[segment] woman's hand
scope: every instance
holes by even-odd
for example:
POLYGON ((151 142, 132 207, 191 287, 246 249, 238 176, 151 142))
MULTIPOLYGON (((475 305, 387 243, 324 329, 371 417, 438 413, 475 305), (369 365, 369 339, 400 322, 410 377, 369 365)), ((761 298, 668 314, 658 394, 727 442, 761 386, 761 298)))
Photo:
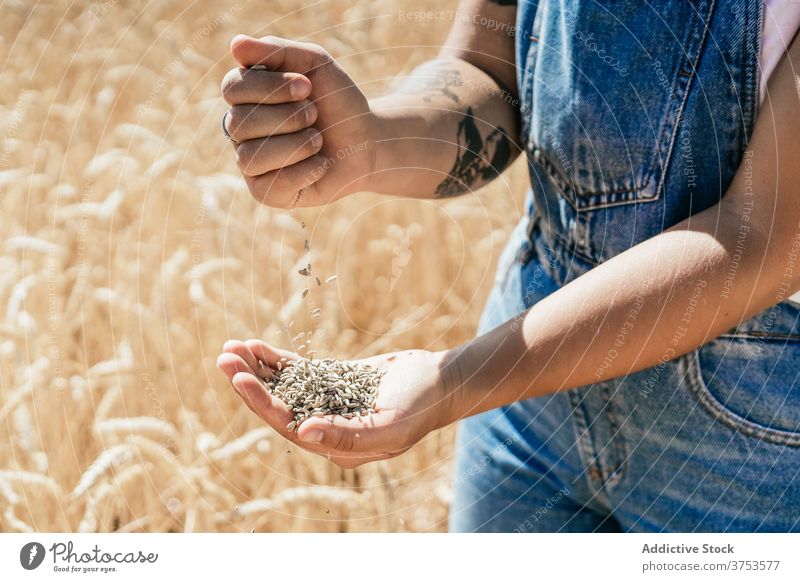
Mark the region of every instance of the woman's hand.
POLYGON ((226 130, 235 142, 236 159, 253 197, 260 202, 273 207, 312 206, 329 203, 352 193, 367 189, 375 164, 375 142, 378 125, 362 92, 333 58, 321 46, 274 37, 254 38, 239 34, 231 43, 231 53, 241 67, 229 71, 222 83, 222 95, 231 107, 224 120, 226 130))
POLYGON ((359 416, 349 419, 336 415, 307 419, 300 424, 296 432, 287 430, 287 425, 294 419, 293 414, 281 400, 269 394, 263 380, 270 377, 283 357, 289 361, 299 358, 297 354, 274 348, 259 340, 227 341, 216 364, 228 377, 234 388, 250 409, 286 439, 308 450, 327 457, 340 466, 350 468, 372 461, 394 457, 404 452, 430 432, 452 422, 449 372, 445 367, 445 353, 410 350, 358 360, 384 371, 375 403, 376 412, 369 416, 359 416))

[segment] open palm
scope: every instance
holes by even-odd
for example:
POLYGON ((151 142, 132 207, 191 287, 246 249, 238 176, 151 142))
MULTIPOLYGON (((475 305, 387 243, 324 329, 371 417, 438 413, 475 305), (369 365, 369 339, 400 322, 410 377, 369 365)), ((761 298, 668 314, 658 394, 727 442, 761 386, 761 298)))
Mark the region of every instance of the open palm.
POLYGON ((290 361, 300 358, 297 354, 275 348, 259 340, 238 341, 232 340, 225 344, 223 353, 218 358, 217 365, 227 376, 234 388, 250 409, 286 439, 308 450, 326 456, 342 467, 354 467, 366 462, 394 457, 406 451, 429 432, 447 424, 448 392, 442 371, 443 355, 421 350, 410 350, 372 357, 358 361, 384 371, 375 404, 376 413, 369 416, 359 416, 349 419, 336 415, 309 418, 302 422, 296 432, 287 430, 287 426, 295 417, 281 400, 269 394, 264 382, 273 374, 282 357, 290 361))

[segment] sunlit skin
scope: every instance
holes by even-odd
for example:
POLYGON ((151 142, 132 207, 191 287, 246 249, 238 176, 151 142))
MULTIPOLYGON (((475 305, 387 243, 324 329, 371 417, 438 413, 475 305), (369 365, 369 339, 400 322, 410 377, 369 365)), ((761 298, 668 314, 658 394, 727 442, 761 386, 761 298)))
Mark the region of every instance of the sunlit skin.
MULTIPOLYGON (((795 40, 773 75, 748 148, 748 177, 741 167, 721 202, 615 257, 542 300, 517 319, 460 346, 443 352, 407 351, 382 355, 366 360, 387 370, 379 391, 376 413, 370 419, 331 417, 308 419, 295 434, 285 431, 292 416, 283 403, 268 394, 261 379, 284 357, 298 357, 258 340, 227 341, 217 363, 244 401, 259 417, 286 438, 347 468, 401 454, 425 435, 462 418, 522 399, 595 383, 597 368, 604 367, 604 380, 652 367, 666 356, 673 358, 692 350, 800 289, 800 268, 789 257, 800 236, 800 152, 799 77, 794 65, 800 64, 800 44, 795 40), (609 348, 633 308, 639 312, 612 362, 606 359, 609 348), (737 276, 726 282, 743 220, 749 227, 745 246, 738 252, 737 276), (697 304, 688 332, 675 334, 690 301, 697 304), (756 196, 744 187, 749 178, 756 196), (705 281, 698 298, 697 283, 705 281)), ((456 156, 455 147, 448 147, 460 115, 451 98, 441 95, 434 105, 406 92, 378 100, 361 114, 387 123, 363 123, 366 134, 338 135, 337 140, 372 144, 361 160, 344 161, 337 171, 351 172, 353 187, 342 190, 332 175, 329 187, 322 175, 306 203, 321 203, 358 190, 382 191, 381 184, 390 184, 388 193, 431 197, 456 156), (437 148, 423 145, 438 140, 437 148)), ((474 79, 496 78, 513 85, 513 37, 501 42, 464 22, 456 25, 440 58, 474 79), (473 57, 480 44, 481 57, 473 57)), ((455 88, 461 106, 469 104, 488 125, 513 125, 514 108, 505 101, 470 82, 455 88)), ((246 45, 253 64, 275 53, 274 42, 240 38, 233 42, 233 56, 241 63, 241 52, 246 45)), ((468 9, 511 22, 514 9, 483 2, 465 2, 468 9)), ((339 68, 332 68, 328 78, 322 71, 314 82, 326 83, 326 92, 344 86, 339 68)))

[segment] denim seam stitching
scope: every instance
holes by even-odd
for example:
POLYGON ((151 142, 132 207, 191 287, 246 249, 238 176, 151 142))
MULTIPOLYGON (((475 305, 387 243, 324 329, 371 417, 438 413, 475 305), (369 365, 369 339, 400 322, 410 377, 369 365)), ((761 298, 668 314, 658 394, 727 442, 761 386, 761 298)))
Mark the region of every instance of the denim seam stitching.
MULTIPOLYGON (((639 184, 634 184, 630 187, 590 192, 582 192, 574 185, 574 181, 564 174, 560 167, 552 161, 542 149, 536 146, 529 130, 526 142, 527 148, 570 205, 578 212, 601 210, 609 207, 659 201, 662 197, 663 187, 674 152, 674 145, 687 99, 706 40, 711 17, 716 3, 712 0, 704 6, 705 15, 696 20, 696 25, 687 36, 687 41, 692 38, 693 44, 684 53, 684 58, 679 61, 673 87, 673 96, 669 99, 673 113, 665 116, 662 122, 656 147, 647 171, 639 184), (659 166, 662 167, 655 193, 651 196, 646 196, 641 193, 649 185, 659 166), (626 199, 608 200, 621 195, 627 195, 626 199), (658 163, 661 152, 665 152, 663 163, 658 163), (688 74, 681 75, 682 70, 688 74)), ((526 81, 532 78, 532 74, 527 74, 526 81)), ((536 28, 535 19, 532 33, 536 28)))
MULTIPOLYGON (((520 91, 521 97, 520 110, 521 118, 521 131, 524 136, 524 142, 526 145, 532 143, 532 124, 527 120, 530 116, 530 110, 525 114, 525 109, 532 109, 533 91, 532 85, 535 66, 534 61, 538 52, 538 42, 529 42, 528 45, 522 75, 520 91)), ((531 25, 530 36, 534 36, 537 31, 537 26, 541 25, 541 13, 538 6, 531 25)))
POLYGON ((800 334, 787 333, 783 334, 771 332, 741 331, 722 334, 717 337, 721 338, 747 340, 783 342, 788 342, 795 343, 800 342, 800 334))
MULTIPOLYGON (((592 268, 596 267, 599 264, 597 260, 585 254, 573 245, 558 232, 554 232, 552 235, 552 241, 560 245, 562 250, 575 255, 576 257, 592 266, 592 268)), ((554 245, 548 245, 552 247, 554 245)))
POLYGON ((586 395, 579 389, 573 389, 568 391, 569 399, 572 406, 572 410, 571 417, 578 431, 577 442, 582 460, 585 467, 584 471, 590 487, 598 489, 602 487, 603 483, 602 474, 602 468, 598 466, 596 453, 591 438, 585 416, 581 408, 582 399, 586 395), (595 477, 595 473, 601 476, 599 479, 595 477))
MULTIPOLYGON (((740 150, 746 148, 750 141, 760 103, 759 95, 761 70, 760 65, 760 58, 762 47, 764 1, 758 2, 759 8, 756 12, 756 39, 748 39, 745 51, 749 48, 754 52, 754 57, 748 60, 749 54, 744 55, 743 69, 747 80, 746 85, 745 105, 747 106, 745 116, 745 129, 740 150)), ((746 25, 744 35, 749 38, 747 31, 751 28, 746 25)))
POLYGON ((780 445, 796 447, 800 447, 800 433, 767 427, 742 417, 728 408, 715 397, 710 391, 702 376, 699 358, 699 350, 693 350, 692 355, 692 360, 688 361, 688 355, 682 358, 687 369, 686 373, 692 393, 706 412, 715 420, 742 435, 780 445))
POLYGON ((619 418, 617 414, 616 406, 613 401, 613 395, 610 390, 608 383, 604 383, 602 390, 605 401, 606 416, 612 429, 612 434, 611 439, 613 452, 619 456, 613 460, 612 465, 607 473, 607 477, 604 479, 606 488, 609 488, 617 485, 625 475, 627 465, 626 460, 627 456, 627 448, 624 437, 621 432, 619 418))
MULTIPOLYGON (((696 54, 691 55, 685 54, 684 58, 679 66, 677 87, 682 86, 682 94, 679 100, 678 106, 673 117, 673 125, 669 131, 669 135, 664 137, 668 141, 666 154, 656 189, 656 193, 652 198, 660 198, 669 169, 673 158, 675 142, 681 125, 681 121, 696 73, 698 64, 702 56, 710 26, 710 22, 716 3, 712 0, 705 5, 705 16, 701 21, 701 29, 696 47, 696 54), (689 64, 688 75, 680 75, 686 64, 689 64)), ((656 160, 651 165, 654 173, 656 169, 656 160)), ((697 30, 693 34, 697 36, 697 30)))

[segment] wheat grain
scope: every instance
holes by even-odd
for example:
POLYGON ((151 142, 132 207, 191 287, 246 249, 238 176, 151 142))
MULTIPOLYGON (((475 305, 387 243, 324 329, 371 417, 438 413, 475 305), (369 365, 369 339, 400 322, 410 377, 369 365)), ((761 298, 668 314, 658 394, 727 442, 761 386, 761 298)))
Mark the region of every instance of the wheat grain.
POLYGON ((373 410, 382 372, 366 364, 328 359, 311 359, 303 358, 291 362, 265 382, 268 390, 287 404, 294 414, 294 421, 287 426, 287 431, 295 430, 303 420, 309 417, 319 417, 330 414, 338 414, 351 419, 353 415, 373 410))

